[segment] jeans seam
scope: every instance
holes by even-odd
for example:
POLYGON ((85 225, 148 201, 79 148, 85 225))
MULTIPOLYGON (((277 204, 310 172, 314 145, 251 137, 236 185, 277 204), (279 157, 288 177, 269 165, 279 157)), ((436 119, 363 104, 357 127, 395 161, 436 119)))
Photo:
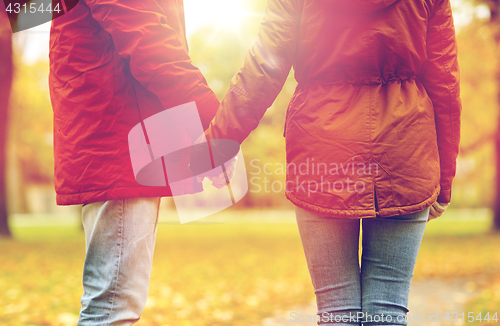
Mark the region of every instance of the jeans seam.
MULTIPOLYGON (((156 217, 155 223, 154 232, 156 232, 159 219, 159 213, 161 201, 161 198, 158 198, 157 212, 156 217)), ((153 233, 154 235, 156 234, 154 233, 153 233)))
POLYGON ((123 244, 123 231, 124 219, 125 199, 121 199, 121 210, 119 216, 120 224, 119 222, 118 237, 118 244, 117 242, 118 252, 117 261, 115 265, 116 266, 116 270, 115 274, 113 278, 113 286, 111 291, 112 295, 110 301, 111 307, 108 316, 108 322, 110 320, 115 307, 116 290, 118 283, 118 279, 120 272, 120 268, 122 252, 123 244))

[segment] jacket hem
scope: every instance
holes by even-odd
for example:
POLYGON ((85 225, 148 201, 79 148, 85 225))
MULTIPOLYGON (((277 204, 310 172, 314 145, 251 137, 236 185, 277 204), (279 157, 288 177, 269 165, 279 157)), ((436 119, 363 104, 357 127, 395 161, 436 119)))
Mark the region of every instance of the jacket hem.
MULTIPOLYGON (((349 209, 345 210, 341 209, 326 208, 309 203, 297 198, 293 193, 285 191, 285 194, 288 200, 289 200, 295 205, 301 208, 317 214, 334 217, 354 219, 371 218, 378 218, 377 213, 374 208, 366 210, 360 209, 349 209)), ((432 205, 436 200, 440 192, 440 186, 438 185, 431 196, 421 202, 411 205, 391 207, 379 208, 379 216, 382 218, 400 215, 405 215, 420 211, 432 205)))
MULTIPOLYGON (((56 193, 56 203, 63 206, 70 205, 79 205, 110 200, 134 198, 141 197, 172 197, 171 189, 168 187, 149 187, 146 186, 142 187, 133 187, 115 188, 100 190, 71 194, 64 194, 56 193)), ((194 189, 188 193, 195 193, 194 189)))

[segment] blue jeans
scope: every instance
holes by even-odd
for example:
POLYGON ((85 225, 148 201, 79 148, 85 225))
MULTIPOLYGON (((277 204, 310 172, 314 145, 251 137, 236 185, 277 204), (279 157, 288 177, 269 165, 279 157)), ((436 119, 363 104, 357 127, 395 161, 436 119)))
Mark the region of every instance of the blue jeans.
POLYGON ((360 220, 335 218, 323 216, 295 207, 298 226, 310 274, 315 291, 318 309, 318 325, 407 325, 405 318, 406 314, 411 280, 418 252, 428 218, 429 207, 422 211, 406 215, 384 218, 371 218, 362 220, 362 254, 360 267, 358 250, 360 229, 360 220))
POLYGON ((84 293, 81 299, 82 307, 77 325, 84 326, 97 325, 101 326, 110 325, 131 325, 139 320, 148 295, 149 283, 155 240, 160 198, 133 198, 132 199, 112 200, 85 205, 82 209, 82 220, 86 237, 86 255, 83 274, 84 293))

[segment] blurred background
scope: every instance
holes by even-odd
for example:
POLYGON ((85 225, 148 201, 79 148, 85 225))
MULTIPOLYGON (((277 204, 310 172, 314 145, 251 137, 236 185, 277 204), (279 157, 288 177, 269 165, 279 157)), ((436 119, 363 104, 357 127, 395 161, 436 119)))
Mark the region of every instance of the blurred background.
MULTIPOLYGON (((141 325, 285 325, 272 317, 311 303, 313 293, 294 219, 293 207, 284 196, 285 150, 283 132, 285 112, 296 85, 292 71, 282 91, 257 128, 243 144, 250 191, 237 205, 211 217, 185 226, 179 226, 172 200, 163 199, 150 294, 141 325)), ((48 86, 48 57, 49 23, 12 35, 6 31, 0 31, 0 120, 0 170, 5 169, 5 175, 0 175, 0 325, 74 325, 79 311, 79 299, 83 290, 80 284, 84 253, 84 238, 80 223, 80 207, 56 207, 53 180, 52 112, 48 86), (13 55, 12 75, 5 59, 13 55)), ((447 310, 453 304, 481 315, 472 324, 493 325, 499 321, 489 320, 500 313, 500 198, 500 126, 499 122, 500 84, 500 1, 452 0, 459 48, 463 109, 461 145, 451 207, 442 218, 429 224, 415 272, 415 282, 460 280, 456 290, 463 296, 435 299, 447 310)), ((247 50, 255 39, 265 6, 265 0, 185 0, 186 24, 192 62, 200 68, 212 89, 222 99, 247 50)), ((17 23, 24 22, 21 13, 17 23)))

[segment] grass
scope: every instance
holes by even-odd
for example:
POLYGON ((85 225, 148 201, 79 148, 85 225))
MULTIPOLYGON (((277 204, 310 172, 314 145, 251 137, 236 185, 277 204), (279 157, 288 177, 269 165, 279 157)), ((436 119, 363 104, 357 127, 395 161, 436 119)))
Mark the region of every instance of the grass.
MULTIPOLYGON (((258 325, 262 319, 272 315, 278 310, 297 304, 308 304, 312 298, 312 289, 298 236, 298 230, 294 224, 221 224, 159 225, 148 301, 139 325, 258 325)), ((80 305, 79 300, 82 293, 81 272, 84 256, 84 234, 75 226, 26 227, 13 227, 16 240, 0 240, 2 254, 0 272, 0 293, 6 293, 0 297, 0 325, 75 325, 80 305)))
POLYGON ((488 287, 483 289, 479 297, 469 302, 466 311, 474 312, 473 316, 475 320, 471 325, 498 325, 500 318, 500 273, 496 273, 491 279, 488 287), (487 317, 490 320, 486 320, 487 317))
MULTIPOLYGON (((293 306, 309 304, 314 296, 297 229, 291 212, 227 212, 245 223, 220 223, 176 225, 177 224, 159 224, 148 302, 139 325, 182 326, 194 325, 247 326, 259 325, 263 319, 293 306), (250 223, 252 216, 266 217, 266 213, 275 223, 250 223)), ((75 325, 80 306, 79 299, 83 291, 81 284, 81 271, 85 253, 83 233, 77 224, 29 226, 29 223, 16 223, 12 228, 16 240, 0 240, 0 325, 12 326, 59 325, 75 325)), ((500 265, 500 237, 487 232, 490 222, 486 219, 444 218, 429 223, 416 266, 414 279, 437 277, 464 277, 473 278, 488 270, 497 270, 500 265)), ((493 272, 492 277, 494 288, 484 289, 482 297, 470 303, 471 311, 498 309, 500 300, 500 277, 493 272)))

